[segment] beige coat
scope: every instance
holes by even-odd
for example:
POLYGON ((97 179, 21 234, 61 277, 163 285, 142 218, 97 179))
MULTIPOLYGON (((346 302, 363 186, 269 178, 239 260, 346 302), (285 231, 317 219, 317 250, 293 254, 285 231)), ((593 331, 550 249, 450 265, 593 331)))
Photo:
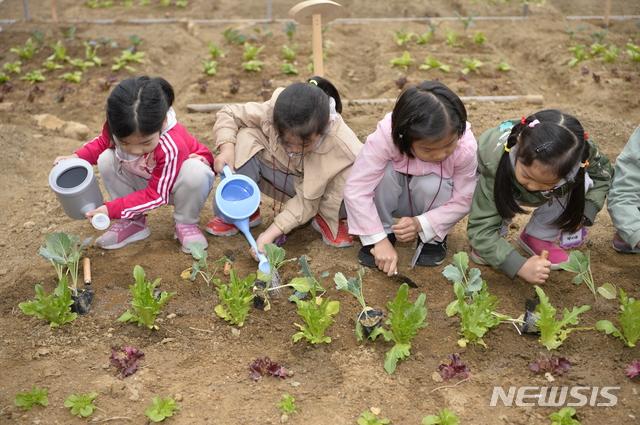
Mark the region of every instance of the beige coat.
MULTIPOLYGON (((311 220, 317 213, 327 222, 335 238, 337 233, 339 212, 343 198, 343 188, 355 159, 362 146, 358 138, 339 116, 328 133, 317 148, 301 156, 290 157, 278 140, 278 136, 273 124, 273 108, 276 100, 283 88, 275 91, 270 101, 262 103, 251 102, 240 105, 227 105, 218 112, 213 131, 216 142, 216 151, 223 143, 235 143, 235 168, 240 167, 255 155, 266 166, 289 174, 289 178, 293 178, 296 195, 287 202, 283 210, 275 218, 274 222, 285 234, 311 220), (239 132, 243 129, 252 130, 239 132)), ((265 191, 266 195, 273 197, 273 191, 265 191)), ((276 196, 280 201, 281 193, 276 196)))

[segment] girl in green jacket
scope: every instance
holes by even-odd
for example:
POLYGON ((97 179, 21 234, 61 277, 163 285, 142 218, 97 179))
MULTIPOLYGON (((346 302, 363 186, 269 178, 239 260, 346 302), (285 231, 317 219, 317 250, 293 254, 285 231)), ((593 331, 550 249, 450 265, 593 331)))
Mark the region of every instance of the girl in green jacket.
POLYGON ((569 259, 566 251, 555 243, 557 238, 564 247, 577 246, 584 240, 586 229, 582 226, 591 226, 598 211, 603 207, 611 182, 613 171, 609 161, 589 139, 578 119, 557 110, 544 110, 527 117, 502 123, 499 127, 488 130, 479 138, 478 160, 479 181, 475 191, 468 222, 468 234, 472 247, 471 259, 478 264, 490 265, 504 271, 512 278, 517 275, 534 284, 544 284, 551 270, 560 270, 559 264, 569 259), (508 225, 516 214, 525 213, 523 206, 535 208, 527 225, 518 238, 518 245, 532 257, 527 259, 521 255, 503 238, 508 230, 508 225), (548 259, 541 258, 542 251, 548 251, 548 259))

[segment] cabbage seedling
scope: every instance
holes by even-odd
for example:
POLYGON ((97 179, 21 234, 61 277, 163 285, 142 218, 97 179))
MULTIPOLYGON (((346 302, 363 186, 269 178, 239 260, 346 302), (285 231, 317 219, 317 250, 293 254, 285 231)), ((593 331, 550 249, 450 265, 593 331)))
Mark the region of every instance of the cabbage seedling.
MULTIPOLYGON (((362 322, 360 318, 364 316, 366 321, 366 312, 373 310, 372 308, 367 306, 364 299, 362 280, 362 278, 365 273, 364 268, 361 268, 358 273, 358 278, 352 278, 346 279, 344 275, 340 272, 339 272, 334 275, 334 281, 336 284, 336 289, 345 291, 355 296, 360 303, 362 309, 358 316, 359 320, 356 323, 356 336, 358 341, 361 341, 365 335, 364 335, 362 322)), ((381 319, 381 315, 378 318, 378 324, 381 319)))

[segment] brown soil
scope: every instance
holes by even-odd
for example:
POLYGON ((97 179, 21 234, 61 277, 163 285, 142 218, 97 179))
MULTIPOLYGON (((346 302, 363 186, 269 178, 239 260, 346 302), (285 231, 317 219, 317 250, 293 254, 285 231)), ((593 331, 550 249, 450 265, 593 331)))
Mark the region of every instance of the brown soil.
MULTIPOLYGON (((299 26, 293 42, 298 43, 297 77, 281 73, 281 46, 289 43, 281 22, 269 25, 274 36, 251 43, 267 46, 258 58, 265 63, 260 74, 241 70, 242 46, 228 44, 220 34, 231 26, 246 34, 266 33, 261 23, 189 23, 189 19, 259 19, 265 11, 265 1, 211 2, 192 0, 185 9, 157 5, 90 9, 81 1, 57 0, 59 26, 68 31, 71 19, 177 18, 182 21, 147 25, 120 22, 110 25, 79 23, 67 53, 71 58, 85 58, 81 42, 111 37, 120 48, 101 47, 98 54, 108 66, 87 69, 80 84, 70 83, 63 102, 54 102, 64 92, 58 76, 73 69, 46 72, 45 91, 27 98, 33 86, 12 73, 13 92, 6 92, 0 107, 0 190, 4 220, 0 224, 0 246, 2 250, 0 324, 0 422, 19 421, 36 424, 86 423, 61 406, 68 394, 99 392, 93 421, 110 419, 113 424, 146 423, 144 412, 155 396, 174 397, 182 409, 166 422, 180 424, 247 424, 278 423, 282 418, 276 405, 285 393, 293 395, 302 411, 288 417, 293 424, 354 424, 361 413, 375 407, 395 424, 415 424, 446 406, 468 424, 546 424, 557 407, 488 407, 494 386, 620 386, 615 407, 576 407, 581 424, 636 423, 640 415, 638 381, 625 377, 625 366, 640 358, 640 352, 597 330, 574 332, 556 352, 549 353, 534 336, 520 336, 512 325, 503 324, 487 333, 484 346, 457 347, 459 317, 447 318, 444 307, 454 299, 452 285, 440 274, 456 252, 470 250, 463 221, 450 234, 448 258, 441 267, 408 269, 414 244, 400 244, 401 270, 420 286, 409 293, 412 301, 425 292, 429 326, 418 331, 409 356, 391 376, 383 368, 385 352, 392 347, 383 341, 356 343, 353 324, 359 305, 351 295, 334 290, 332 276, 337 272, 356 277, 358 243, 352 249, 327 248, 309 224, 289 234, 285 246, 287 259, 307 254, 316 275, 328 270, 327 295, 340 302, 340 312, 327 332, 333 342, 316 346, 291 340, 301 320, 294 305, 282 298, 274 300, 272 311, 253 310, 242 328, 231 326, 213 314, 219 300, 213 287, 179 278, 194 260, 181 253, 173 233, 170 207, 149 214, 152 237, 119 250, 105 252, 91 245, 85 254, 92 260, 94 299, 90 313, 54 330, 43 320, 23 314, 17 303, 34 299, 34 285, 41 284, 49 294, 57 284, 54 269, 37 253, 47 234, 60 230, 85 237, 100 235, 87 222, 68 219, 46 181, 52 160, 58 155, 69 154, 85 142, 66 137, 63 131, 37 127, 33 116, 46 113, 88 126, 91 134, 98 134, 104 119, 103 106, 108 93, 98 88, 111 73, 119 80, 134 75, 128 71, 109 72, 112 58, 130 45, 129 36, 135 34, 144 39, 145 64, 134 64, 137 72, 166 77, 176 88, 178 118, 202 142, 213 146, 211 128, 216 115, 188 113, 187 104, 261 101, 263 80, 280 87, 313 75, 306 69, 311 51, 310 28, 299 26), (134 265, 141 265, 151 280, 162 277, 161 290, 178 291, 159 314, 157 331, 115 321, 126 310, 134 265), (147 354, 143 369, 121 381, 109 363, 110 351, 132 345, 147 354), (550 354, 569 356, 573 369, 552 383, 529 371, 528 364, 550 354), (435 382, 431 375, 455 351, 471 369, 471 379, 451 388, 456 382, 435 382), (249 380, 248 363, 266 355, 296 373, 285 380, 266 377, 257 383, 249 380), (37 406, 27 413, 13 406, 13 396, 34 386, 49 388, 49 407, 37 406), (208 60, 208 41, 213 41, 226 52, 213 78, 203 73, 202 60, 208 60), (240 91, 230 94, 231 77, 240 79, 240 91)), ((468 32, 482 31, 489 41, 480 46, 461 36, 464 48, 444 45, 445 26, 463 34, 461 22, 444 20, 430 44, 397 46, 391 33, 401 28, 421 34, 427 31, 424 21, 403 22, 335 23, 323 34, 326 45, 325 75, 335 83, 345 99, 395 98, 399 92, 394 80, 405 77, 411 82, 437 78, 463 95, 544 95, 544 104, 466 101, 475 136, 507 119, 529 114, 543 108, 559 108, 578 117, 592 138, 613 161, 640 120, 639 67, 623 51, 612 65, 595 58, 568 68, 570 39, 564 30, 586 27, 574 37, 579 44, 592 44, 590 34, 603 32, 602 20, 566 20, 567 15, 604 15, 604 1, 550 1, 544 7, 531 6, 528 20, 477 20, 468 32), (463 57, 481 60, 486 64, 464 82, 458 79, 463 57), (452 66, 452 73, 417 70, 427 54, 452 66), (407 49, 416 61, 406 70, 388 64, 407 49), (495 70, 501 60, 513 66, 509 73, 495 70)), ((454 17, 454 10, 465 16, 519 16, 522 5, 451 0, 417 1, 345 0, 345 17, 454 17)), ((48 44, 65 38, 50 28, 50 1, 32 0, 29 5, 33 22, 23 22, 22 1, 0 2, 0 17, 21 21, 2 25, 0 60, 4 64, 18 59, 9 47, 23 44, 36 29, 48 31, 39 53, 23 63, 21 76, 36 69, 53 52, 48 44)), ((592 268, 598 284, 609 282, 640 298, 638 257, 617 254, 609 246, 615 230, 605 210, 590 231, 586 248, 591 250, 592 268)), ((580 326, 593 327, 599 319, 615 320, 618 302, 593 297, 585 285, 574 286, 570 272, 554 272, 544 288, 558 310, 589 304, 593 308, 581 316, 580 326)), ((492 294, 502 299, 499 311, 517 318, 534 289, 528 283, 479 266, 492 294)), ((363 142, 392 104, 346 105, 343 117, 363 142)), ((238 273, 243 277, 257 268, 241 235, 209 240, 211 260, 234 251, 238 273)), ((368 269, 364 279, 367 304, 384 310, 397 291, 398 283, 368 269)), ((620 46, 640 40, 637 20, 612 20, 605 42, 620 46)), ((612 15, 640 15, 640 3, 634 0, 613 1, 612 15)), ((274 2, 273 18, 285 18, 294 1, 274 2)), ((264 222, 255 232, 266 229, 272 216, 270 199, 263 198, 264 222)), ((285 281, 301 275, 295 262, 282 268, 285 281)), ((526 219, 522 216, 514 224, 508 240, 514 242, 526 219)), ((203 225, 214 216, 209 206, 200 214, 203 225)))

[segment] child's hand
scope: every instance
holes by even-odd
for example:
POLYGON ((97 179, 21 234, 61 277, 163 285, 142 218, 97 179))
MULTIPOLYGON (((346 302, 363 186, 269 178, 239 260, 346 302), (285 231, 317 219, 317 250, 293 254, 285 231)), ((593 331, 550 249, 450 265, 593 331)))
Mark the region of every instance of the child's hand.
POLYGON ((545 283, 549 276, 550 270, 551 262, 538 256, 531 256, 525 263, 517 273, 517 275, 523 278, 532 284, 537 285, 545 283))
POLYGON ((221 174, 223 170, 223 165, 228 165, 234 173, 235 171, 234 165, 235 155, 235 145, 232 143, 226 143, 220 146, 220 151, 219 155, 215 158, 214 163, 214 170, 217 174, 221 174))
POLYGON ((397 269, 397 265, 398 257, 397 252, 387 237, 383 239, 383 240, 375 244, 371 252, 374 255, 376 266, 389 276, 393 276, 397 269))
POLYGON ((397 224, 390 226, 396 236, 398 242, 408 242, 416 238, 417 233, 422 230, 420 224, 419 220, 415 217, 402 217, 397 224))
POLYGON ((205 157, 198 154, 192 153, 191 153, 188 158, 191 159, 196 159, 204 163, 205 163, 211 167, 211 165, 205 157))
POLYGON ((93 216, 100 213, 107 214, 105 215, 109 216, 109 212, 107 207, 106 205, 102 205, 102 206, 94 210, 90 211, 85 214, 85 217, 91 222, 93 216))
MULTIPOLYGON (((256 244, 260 253, 265 254, 263 246, 266 244, 272 243, 279 237, 284 233, 276 226, 273 222, 266 231, 260 234, 256 240, 256 244)), ((257 261, 259 260, 255 251, 252 247, 250 251, 253 258, 257 261)))
POLYGON ((79 156, 78 155, 74 153, 74 154, 67 156, 60 156, 56 157, 53 163, 54 166, 58 164, 59 162, 63 160, 75 158, 79 158, 79 156))

